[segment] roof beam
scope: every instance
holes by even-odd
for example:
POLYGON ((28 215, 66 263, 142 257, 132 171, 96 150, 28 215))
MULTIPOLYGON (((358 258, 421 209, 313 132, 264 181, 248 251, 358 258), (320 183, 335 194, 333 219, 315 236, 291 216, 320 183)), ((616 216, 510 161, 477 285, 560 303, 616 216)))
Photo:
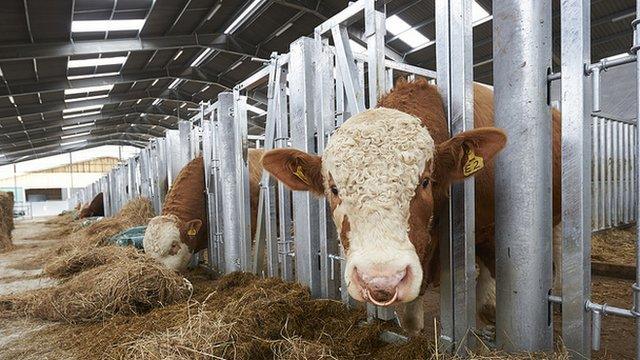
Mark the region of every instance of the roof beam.
MULTIPOLYGON (((131 113, 132 116, 128 116, 108 117, 100 115, 94 115, 82 118, 79 122, 78 119, 62 119, 62 121, 46 125, 38 124, 35 126, 25 126, 9 128, 4 128, 0 139, 0 143, 5 142, 12 142, 24 135, 37 136, 34 133, 40 132, 46 134, 47 136, 64 127, 78 125, 96 123, 96 126, 103 126, 113 124, 143 124, 158 125, 167 128, 178 128, 174 125, 181 119, 173 116, 165 120, 168 115, 164 116, 160 115, 161 120, 156 118, 156 115, 148 114, 145 116, 141 116, 142 113, 131 113)), ((81 128, 86 131, 91 127, 81 128)))
POLYGON ((4 149, 0 150, 0 154, 7 156, 23 155, 27 153, 44 149, 50 148, 63 147, 65 143, 76 143, 88 141, 94 141, 108 138, 112 138, 120 136, 142 141, 147 141, 156 136, 136 130, 137 131, 122 131, 109 134, 96 136, 91 134, 83 136, 62 140, 58 138, 41 142, 36 145, 30 145, 12 148, 14 149, 5 147, 4 149))
POLYGON ((38 146, 28 149, 3 153, 0 151, 0 165, 46 156, 50 156, 54 153, 64 153, 72 151, 77 151, 81 149, 92 147, 91 144, 101 144, 96 146, 104 145, 108 142, 117 141, 125 143, 136 144, 140 147, 144 147, 149 142, 150 137, 143 134, 138 134, 119 133, 110 135, 97 137, 90 139, 86 139, 87 142, 64 145, 57 143, 38 146), (48 151, 42 151, 45 149, 51 149, 48 151))
POLYGON ((0 89, 0 96, 16 96, 47 92, 51 92, 95 86, 99 86, 115 84, 154 80, 159 79, 179 79, 217 85, 224 88, 231 89, 235 84, 227 78, 206 72, 194 67, 186 67, 188 68, 161 69, 103 77, 97 77, 75 80, 70 80, 65 77, 51 78, 40 81, 24 81, 8 84, 8 89, 0 89))
POLYGON ((29 60, 33 58, 45 58, 84 55, 103 54, 117 52, 142 51, 185 48, 211 48, 223 52, 237 55, 260 56, 268 57, 264 52, 249 44, 236 41, 232 35, 214 33, 208 34, 177 35, 129 39, 117 39, 95 40, 55 43, 43 43, 0 45, 0 61, 17 60, 29 60))
POLYGON ((120 123, 107 126, 95 126, 91 128, 80 129, 76 129, 65 131, 59 131, 34 140, 22 140, 18 142, 8 143, 4 143, 0 142, 0 152, 27 149, 31 149, 39 144, 50 144, 48 143, 82 140, 99 136, 115 134, 124 132, 129 133, 134 133, 147 134, 154 137, 160 137, 164 136, 164 131, 170 127, 153 124, 138 124, 124 123, 120 123), (75 135, 83 134, 89 132, 87 135, 72 137, 75 135), (63 140, 62 136, 73 136, 63 140))
MULTIPOLYGON (((3 135, 7 131, 12 131, 15 129, 22 129, 26 126, 27 128, 40 127, 46 122, 55 122, 55 124, 61 123, 68 120, 70 125, 86 122, 86 118, 97 116, 103 118, 120 116, 130 114, 136 114, 145 113, 152 116, 169 116, 174 117, 179 120, 188 120, 189 117, 181 117, 174 111, 161 107, 154 107, 134 105, 135 106, 121 107, 117 109, 107 111, 103 111, 98 115, 92 115, 80 116, 70 119, 63 119, 62 117, 55 119, 23 121, 22 125, 10 127, 7 126, 1 127, 3 135)), ((9 117, 5 118, 0 118, 0 124, 7 119, 15 120, 15 117, 9 117)), ((191 113, 185 110, 184 113, 191 113)))
POLYGON ((41 104, 20 105, 14 108, 8 108, 0 109, 0 118, 5 117, 25 116, 34 115, 51 112, 59 112, 68 109, 72 109, 81 108, 87 106, 101 106, 113 104, 119 104, 125 101, 130 101, 144 99, 161 99, 165 101, 190 102, 193 106, 197 105, 190 98, 171 90, 165 91, 144 91, 110 95, 106 98, 68 103, 62 102, 48 102, 41 104))
POLYGON ((0 165, 4 165, 8 164, 36 159, 82 150, 108 145, 131 146, 139 148, 144 148, 147 144, 147 142, 138 140, 116 139, 109 139, 97 141, 95 142, 91 141, 81 144, 71 146, 67 146, 63 148, 33 153, 30 155, 3 157, 0 153, 0 165))

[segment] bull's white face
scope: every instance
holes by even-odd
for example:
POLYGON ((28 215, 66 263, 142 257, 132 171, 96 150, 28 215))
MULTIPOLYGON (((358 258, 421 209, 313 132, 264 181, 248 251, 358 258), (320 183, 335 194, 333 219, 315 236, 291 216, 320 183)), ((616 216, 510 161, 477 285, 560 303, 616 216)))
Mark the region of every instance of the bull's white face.
POLYGON ((192 252, 186 244, 181 241, 180 225, 180 221, 176 216, 170 215, 162 215, 151 219, 145 231, 143 242, 145 253, 154 258, 168 268, 178 271, 185 269, 191 258, 192 252))
POLYGON ((345 249, 346 257, 345 281, 351 296, 360 301, 370 301, 380 305, 387 305, 397 301, 405 302, 413 300, 419 293, 422 282, 423 272, 420 259, 409 237, 410 204, 433 158, 435 149, 433 139, 419 119, 398 110, 380 108, 360 113, 346 121, 332 136, 322 157, 322 174, 326 196, 333 210, 333 218, 345 249))

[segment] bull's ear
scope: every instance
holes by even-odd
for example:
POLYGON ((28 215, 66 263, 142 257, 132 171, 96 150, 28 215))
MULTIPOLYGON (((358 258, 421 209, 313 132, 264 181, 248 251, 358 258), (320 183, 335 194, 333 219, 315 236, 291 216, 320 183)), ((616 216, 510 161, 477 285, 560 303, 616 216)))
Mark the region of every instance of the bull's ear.
POLYGON ((194 219, 189 221, 184 224, 184 228, 188 236, 195 236, 198 232, 202 226, 202 221, 199 219, 194 219))
POLYGON ((494 156, 506 146, 507 137, 504 131, 500 129, 492 127, 484 127, 475 129, 461 133, 440 144, 436 148, 435 165, 433 178, 440 183, 448 183, 452 181, 460 180, 473 175, 482 170, 488 161, 492 160, 494 156))
POLYGON ((323 179, 321 173, 322 165, 322 161, 320 156, 308 154, 299 150, 293 149, 275 149, 265 153, 262 158, 262 163, 265 170, 266 170, 292 190, 305 191, 310 191, 321 196, 324 191, 323 179))

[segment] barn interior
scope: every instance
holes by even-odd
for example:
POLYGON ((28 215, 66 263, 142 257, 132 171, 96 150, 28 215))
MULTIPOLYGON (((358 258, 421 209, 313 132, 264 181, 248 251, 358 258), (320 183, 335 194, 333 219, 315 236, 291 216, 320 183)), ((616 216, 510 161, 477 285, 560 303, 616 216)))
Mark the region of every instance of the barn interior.
MULTIPOLYGON (((424 78, 435 84, 437 54, 436 21, 439 0, 263 0, 241 1, 205 0, 5 0, 0 5, 0 198, 0 359, 93 359, 97 358, 246 359, 393 359, 563 359, 578 357, 563 345, 561 308, 549 302, 554 343, 552 351, 505 351, 495 344, 495 324, 481 319, 459 347, 443 348, 439 287, 427 288, 424 298, 424 330, 415 337, 405 332, 393 313, 376 312, 340 293, 339 280, 330 280, 336 291, 330 296, 319 296, 302 281, 295 281, 298 267, 288 279, 284 269, 270 273, 267 249, 256 250, 269 235, 262 233, 248 240, 257 267, 238 272, 221 270, 221 254, 214 254, 212 245, 192 258, 187 270, 175 273, 141 251, 144 231, 150 220, 162 213, 166 195, 172 191, 183 168, 201 152, 207 167, 226 166, 211 159, 220 140, 212 140, 214 122, 222 119, 221 100, 243 98, 243 120, 234 123, 243 128, 245 158, 247 148, 297 147, 271 127, 274 67, 286 64, 299 38, 314 38, 314 31, 351 7, 370 2, 385 15, 382 56, 396 67, 386 74, 388 91, 397 80, 424 78), (100 210, 93 204, 100 193, 100 210)), ((632 309, 637 268, 637 138, 638 91, 633 21, 637 18, 636 1, 590 0, 590 63, 598 65, 599 89, 588 86, 586 97, 598 99, 598 111, 593 114, 593 177, 586 190, 593 198, 589 253, 592 302, 622 309, 632 309)), ((472 30, 472 79, 478 83, 494 86, 494 9, 504 1, 467 0, 472 30)), ((637 312, 629 311, 630 316, 609 316, 603 306, 598 322, 598 345, 587 359, 636 359, 637 312)), ((548 97, 550 104, 562 111, 561 0, 551 2, 551 59, 548 97)), ((370 89, 367 17, 361 15, 344 25, 345 38, 359 67, 363 91, 370 89)), ((260 189, 260 210, 251 202, 242 225, 249 227, 249 210, 255 210, 264 232, 269 232, 268 208, 278 217, 282 200, 265 205, 260 189)), ((215 179, 207 174, 203 193, 210 222, 220 200, 212 195, 215 179)), ((335 254, 323 254, 328 271, 339 279, 342 261, 335 238, 335 254)), ((280 266, 301 256, 283 252, 274 258, 280 266)), ((239 174, 248 166, 240 154, 234 163, 239 174)), ((322 142, 311 135, 312 148, 322 142)), ((334 119, 347 116, 343 113, 335 109, 334 119)), ((374 106, 368 97, 362 105, 374 106)), ((288 107, 274 101, 278 110, 288 107)), ((238 175, 238 184, 249 178, 238 175)), ((218 239, 211 233, 210 246, 218 239)))

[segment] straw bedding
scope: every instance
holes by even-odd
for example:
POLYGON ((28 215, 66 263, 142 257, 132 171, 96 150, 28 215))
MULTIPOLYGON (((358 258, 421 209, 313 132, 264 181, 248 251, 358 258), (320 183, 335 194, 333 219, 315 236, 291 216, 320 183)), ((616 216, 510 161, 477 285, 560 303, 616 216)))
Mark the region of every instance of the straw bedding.
POLYGON ((191 285, 179 275, 157 263, 153 259, 140 256, 137 260, 126 258, 85 271, 56 286, 12 295, 0 296, 0 308, 5 316, 13 314, 49 320, 76 323, 102 321, 116 315, 138 315, 155 308, 186 299, 189 295, 191 285))
MULTIPOLYGON (((365 315, 364 310, 348 309, 339 302, 328 300, 313 300, 305 287, 275 279, 260 279, 252 275, 237 273, 231 274, 214 281, 199 273, 193 273, 188 276, 194 285, 194 294, 189 300, 153 310, 138 316, 116 316, 103 322, 74 325, 62 324, 40 330, 6 348, 4 355, 33 359, 43 357, 85 359, 103 358, 124 359, 374 359, 436 359, 432 339, 416 338, 404 344, 387 344, 380 340, 380 332, 390 325, 373 324, 362 325, 365 315)), ((535 355, 510 356, 488 351, 478 352, 474 358, 489 359, 565 359, 564 355, 553 356, 535 355)), ((438 359, 452 359, 441 355, 438 359)))
POLYGON ((8 251, 14 248, 13 244, 11 240, 11 233, 14 229, 13 210, 14 203, 13 194, 9 192, 0 192, 0 252, 8 251))

